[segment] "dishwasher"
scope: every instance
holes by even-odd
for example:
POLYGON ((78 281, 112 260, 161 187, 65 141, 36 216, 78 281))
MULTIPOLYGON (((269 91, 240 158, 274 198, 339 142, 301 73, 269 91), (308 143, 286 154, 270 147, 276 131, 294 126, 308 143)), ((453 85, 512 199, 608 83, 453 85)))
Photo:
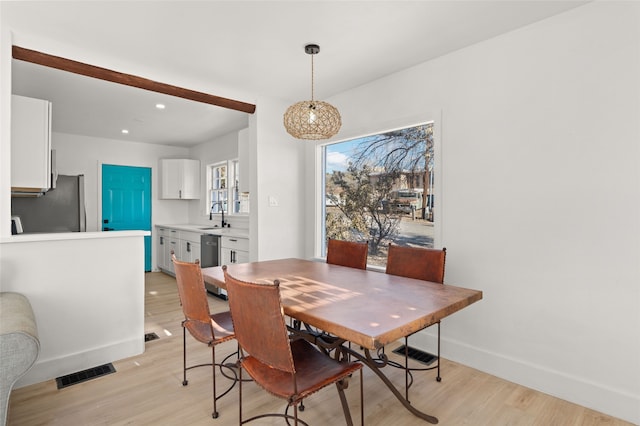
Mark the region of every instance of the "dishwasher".
MULTIPOLYGON (((201 250, 200 263, 202 268, 208 267, 219 266, 220 264, 221 247, 220 242, 220 236, 211 234, 201 234, 201 250)), ((207 283, 205 283, 205 287, 208 293, 221 298, 227 301, 227 294, 226 290, 207 283)))

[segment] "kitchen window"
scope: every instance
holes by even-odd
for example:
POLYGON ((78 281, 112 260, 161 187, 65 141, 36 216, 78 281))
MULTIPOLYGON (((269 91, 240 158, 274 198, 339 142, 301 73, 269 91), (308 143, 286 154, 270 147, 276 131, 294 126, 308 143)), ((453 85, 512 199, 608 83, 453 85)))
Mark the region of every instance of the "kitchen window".
POLYGON ((228 161, 207 165, 207 209, 206 214, 215 213, 236 214, 241 213, 241 202, 238 183, 239 171, 239 163, 237 159, 228 161))

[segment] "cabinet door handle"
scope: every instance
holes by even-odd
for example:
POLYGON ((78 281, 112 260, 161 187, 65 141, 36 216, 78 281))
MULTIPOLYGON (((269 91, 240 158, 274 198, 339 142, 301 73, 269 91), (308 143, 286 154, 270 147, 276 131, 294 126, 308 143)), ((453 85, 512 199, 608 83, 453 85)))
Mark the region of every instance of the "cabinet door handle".
POLYGON ((236 253, 233 249, 231 252, 231 263, 235 263, 236 261, 236 253))
POLYGON ((160 236, 160 245, 164 245, 164 237, 162 236, 160 236))
POLYGON ((233 242, 237 242, 239 240, 235 239, 231 239, 230 237, 229 241, 233 242))
POLYGON ((179 190, 179 198, 182 198, 182 190, 179 190))
POLYGON ((191 252, 191 243, 189 242, 187 242, 187 252, 191 252))

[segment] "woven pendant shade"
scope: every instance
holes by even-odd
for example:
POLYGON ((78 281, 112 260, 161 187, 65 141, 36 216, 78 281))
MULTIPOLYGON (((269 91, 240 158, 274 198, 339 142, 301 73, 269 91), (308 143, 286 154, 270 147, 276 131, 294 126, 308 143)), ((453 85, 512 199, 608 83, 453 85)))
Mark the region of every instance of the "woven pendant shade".
POLYGON ((289 134, 298 139, 315 140, 328 139, 338 133, 342 123, 339 111, 333 106, 326 102, 314 100, 314 94, 313 85, 314 81, 313 66, 313 56, 319 52, 319 46, 314 44, 305 46, 305 52, 311 55, 311 100, 298 102, 290 106, 286 111, 283 118, 283 122, 286 129, 289 134))
POLYGON ((341 117, 337 109, 330 104, 322 101, 309 100, 296 103, 290 106, 286 111, 284 115, 284 125, 288 133, 294 137, 300 139, 314 140, 327 139, 337 134, 341 126, 341 117))

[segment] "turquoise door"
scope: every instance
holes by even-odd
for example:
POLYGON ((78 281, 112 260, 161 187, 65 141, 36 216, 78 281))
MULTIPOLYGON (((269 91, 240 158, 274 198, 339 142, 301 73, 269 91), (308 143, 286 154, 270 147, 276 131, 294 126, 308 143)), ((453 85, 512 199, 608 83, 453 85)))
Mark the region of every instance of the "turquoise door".
MULTIPOLYGON (((123 230, 151 230, 151 168, 110 165, 103 164, 102 169, 102 231, 123 230)), ((151 271, 151 236, 144 236, 145 248, 145 271, 151 271)))

